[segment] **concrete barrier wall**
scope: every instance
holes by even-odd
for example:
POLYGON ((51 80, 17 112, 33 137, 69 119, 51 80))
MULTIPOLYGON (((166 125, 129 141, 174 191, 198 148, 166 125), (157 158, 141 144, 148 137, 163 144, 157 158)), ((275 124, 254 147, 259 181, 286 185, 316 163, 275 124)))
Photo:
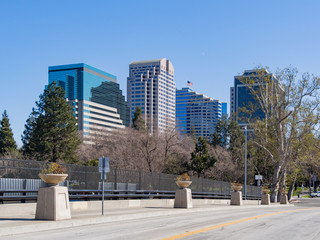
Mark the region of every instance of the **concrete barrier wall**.
POLYGON ((22 203, 17 204, 1 204, 0 207, 0 219, 3 218, 15 218, 24 217, 31 216, 29 217, 35 216, 36 204, 36 203, 22 203))
MULTIPOLYGON (((154 207, 172 208, 174 204, 174 199, 147 199, 145 200, 106 200, 104 203, 104 207, 106 210, 109 209, 137 208, 154 207)), ((36 207, 36 203, 20 203, 18 204, 4 204, 0 205, 0 218, 9 218, 24 217, 28 216, 33 217, 35 214, 36 207)), ((72 202, 71 200, 70 204, 71 212, 82 211, 101 211, 101 201, 80 201, 72 202)), ((218 199, 192 199, 194 207, 206 205, 229 205, 231 200, 218 199)), ((257 205, 258 201, 248 200, 244 204, 257 205)))
MULTIPOLYGON (((105 210, 110 209, 138 208, 152 207, 167 208, 173 208, 174 203, 174 199, 148 199, 144 200, 105 200, 104 205, 105 210)), ((29 216, 30 218, 35 217, 36 203, 21 203, 17 204, 4 204, 0 205, 0 218, 11 218, 24 217, 29 216)), ((101 211, 101 201, 77 201, 75 202, 71 201, 70 204, 71 212, 84 211, 101 211)), ((193 207, 208 205, 230 205, 230 200, 220 199, 193 199, 193 207)), ((260 201, 254 200, 245 200, 244 203, 246 205, 258 205, 260 201)))

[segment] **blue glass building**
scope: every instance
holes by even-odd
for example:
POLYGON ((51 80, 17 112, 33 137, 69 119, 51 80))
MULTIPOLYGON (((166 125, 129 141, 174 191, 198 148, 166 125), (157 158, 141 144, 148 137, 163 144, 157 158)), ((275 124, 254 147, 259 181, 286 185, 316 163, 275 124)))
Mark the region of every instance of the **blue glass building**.
POLYGON ((227 114, 227 103, 223 103, 219 101, 193 91, 190 87, 186 87, 176 91, 176 129, 182 134, 190 134, 192 126, 194 127, 197 137, 201 136, 204 137, 209 137, 215 132, 217 121, 221 118, 223 114, 227 114))
POLYGON ((248 125, 249 121, 257 119, 261 120, 265 118, 265 114, 261 108, 259 103, 255 97, 251 92, 249 85, 252 89, 257 90, 263 89, 268 90, 267 82, 274 83, 278 86, 281 87, 281 86, 277 79, 274 75, 270 73, 266 70, 245 70, 242 76, 234 76, 234 87, 231 87, 230 92, 230 112, 232 117, 237 121, 240 126, 248 125))
POLYGON ((117 128, 124 128, 125 126, 129 126, 129 108, 121 91, 117 82, 116 76, 113 75, 83 63, 74 64, 55 66, 49 66, 49 84, 54 81, 65 90, 67 96, 65 96, 73 107, 73 110, 78 119, 78 129, 84 133, 84 135, 89 135, 94 132, 104 130, 109 130, 117 128))

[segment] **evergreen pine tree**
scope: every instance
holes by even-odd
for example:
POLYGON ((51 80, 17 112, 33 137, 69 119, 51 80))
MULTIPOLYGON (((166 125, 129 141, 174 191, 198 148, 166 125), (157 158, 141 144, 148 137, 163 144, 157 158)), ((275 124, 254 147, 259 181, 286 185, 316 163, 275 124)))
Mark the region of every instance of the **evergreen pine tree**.
POLYGON ((142 111, 140 107, 137 107, 134 113, 134 116, 132 122, 132 128, 133 128, 137 130, 144 130, 146 129, 144 119, 143 121, 142 115, 142 111))
POLYGON ((40 160, 47 160, 53 162, 60 160, 71 163, 77 161, 78 159, 76 152, 80 141, 77 135, 77 131, 76 120, 71 109, 71 107, 65 99, 65 92, 61 87, 57 87, 55 82, 52 82, 47 88, 41 96, 40 94, 40 100, 36 103, 36 107, 32 112, 27 121, 25 127, 24 135, 22 137, 24 154, 30 157, 34 157, 40 160))
POLYGON ((200 177, 204 172, 206 170, 215 165, 216 160, 214 157, 210 156, 208 150, 208 146, 205 140, 201 135, 198 139, 197 143, 195 145, 195 149, 191 154, 191 161, 188 167, 191 170, 197 173, 197 176, 200 177))
POLYGON ((190 132, 190 136, 195 143, 197 142, 197 136, 196 131, 194 125, 191 125, 190 132))
POLYGON ((245 136, 239 125, 235 120, 231 120, 229 126, 230 144, 230 149, 232 152, 235 151, 242 151, 238 149, 242 149, 245 141, 245 136))
POLYGON ((35 129, 36 121, 39 115, 37 111, 36 111, 33 107, 32 112, 27 120, 25 125, 25 129, 22 136, 22 141, 23 145, 22 148, 23 154, 25 158, 32 158, 36 151, 37 142, 35 137, 32 137, 32 141, 30 141, 32 135, 36 134, 36 132, 32 131, 35 129))
POLYGON ((17 146, 15 140, 14 141, 12 130, 11 130, 8 116, 6 110, 5 110, 2 116, 2 118, 0 128, 0 154, 3 155, 9 153, 11 153, 16 150, 17 146))
POLYGON ((229 126, 229 132, 230 136, 229 149, 231 152, 233 161, 241 165, 243 165, 242 164, 244 160, 244 152, 245 136, 241 129, 239 125, 236 120, 231 120, 229 126))
POLYGON ((224 148, 227 148, 229 144, 229 139, 230 135, 229 130, 229 121, 225 115, 224 114, 222 118, 218 120, 214 134, 212 136, 211 144, 214 146, 220 146, 224 148))

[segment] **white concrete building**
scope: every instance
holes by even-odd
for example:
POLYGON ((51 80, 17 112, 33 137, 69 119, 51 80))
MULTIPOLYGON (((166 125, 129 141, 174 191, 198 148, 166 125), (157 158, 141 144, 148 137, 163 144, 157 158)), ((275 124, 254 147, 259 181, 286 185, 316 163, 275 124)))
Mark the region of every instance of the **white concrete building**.
POLYGON ((143 116, 149 132, 153 134, 158 132, 162 133, 167 129, 175 128, 175 92, 176 86, 174 80, 174 70, 172 64, 169 60, 163 59, 144 61, 134 61, 129 66, 129 76, 127 79, 127 98, 130 111, 130 115, 131 123, 135 111, 138 106, 142 109, 143 116))

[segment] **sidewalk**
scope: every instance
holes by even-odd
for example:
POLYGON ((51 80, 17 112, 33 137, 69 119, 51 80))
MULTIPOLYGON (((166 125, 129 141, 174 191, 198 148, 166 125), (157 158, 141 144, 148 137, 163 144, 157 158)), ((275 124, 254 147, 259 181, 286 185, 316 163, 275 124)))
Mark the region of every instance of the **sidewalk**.
MULTIPOLYGON (((105 209, 103 217, 100 209, 82 210, 75 210, 71 211, 72 219, 69 220, 53 221, 35 220, 34 214, 26 214, 15 217, 0 217, 0 236, 6 236, 16 234, 35 232, 49 230, 67 228, 86 225, 106 223, 110 222, 131 220, 151 217, 155 217, 203 211, 211 211, 234 208, 237 207, 245 208, 262 207, 280 207, 280 204, 274 204, 267 206, 260 205, 247 202, 247 204, 242 206, 232 206, 225 204, 197 204, 191 209, 175 209, 171 207, 151 207, 153 206, 145 207, 133 207, 118 209, 105 209)), ((287 206, 289 207, 294 206, 290 204, 288 205, 281 205, 281 207, 287 206)))

